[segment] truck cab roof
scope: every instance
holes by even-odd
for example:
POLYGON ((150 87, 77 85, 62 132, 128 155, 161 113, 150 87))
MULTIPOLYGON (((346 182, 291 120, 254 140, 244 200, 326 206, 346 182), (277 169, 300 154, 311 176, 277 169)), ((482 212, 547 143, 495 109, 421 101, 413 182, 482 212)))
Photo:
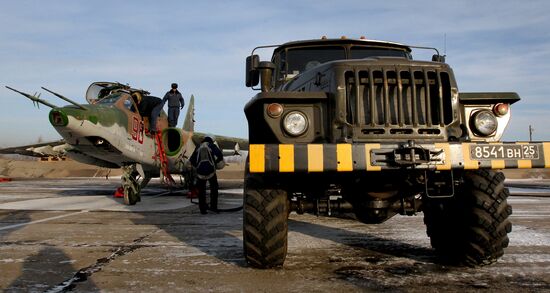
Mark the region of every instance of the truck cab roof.
POLYGON ((285 43, 279 46, 275 51, 280 51, 289 48, 301 47, 335 45, 344 45, 355 46, 368 47, 389 49, 400 50, 410 53, 411 49, 409 46, 402 44, 394 42, 366 39, 350 39, 346 38, 334 39, 320 38, 322 39, 315 39, 295 41, 285 43))

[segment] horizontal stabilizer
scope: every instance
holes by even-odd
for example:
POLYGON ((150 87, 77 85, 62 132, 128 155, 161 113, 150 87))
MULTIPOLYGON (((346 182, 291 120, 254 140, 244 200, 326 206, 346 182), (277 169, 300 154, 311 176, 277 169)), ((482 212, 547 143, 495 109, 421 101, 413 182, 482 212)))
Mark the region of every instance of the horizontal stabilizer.
POLYGON ((234 149, 222 149, 222 152, 224 157, 229 156, 239 156, 241 155, 240 151, 240 147, 239 143, 236 143, 234 149))

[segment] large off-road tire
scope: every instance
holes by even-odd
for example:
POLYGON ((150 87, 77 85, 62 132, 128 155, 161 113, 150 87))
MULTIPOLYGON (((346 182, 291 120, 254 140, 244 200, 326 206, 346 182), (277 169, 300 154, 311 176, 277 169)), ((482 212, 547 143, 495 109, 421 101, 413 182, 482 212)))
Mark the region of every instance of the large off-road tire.
POLYGON ((245 179, 244 197, 243 220, 243 241, 245 260, 253 267, 265 269, 282 266, 285 260, 287 252, 288 224, 287 222, 289 206, 286 190, 278 189, 272 189, 264 187, 261 180, 254 179, 249 176, 245 179))
POLYGON ((512 226, 508 218, 512 213, 512 207, 506 202, 510 192, 504 186, 504 175, 500 172, 496 172, 489 170, 479 170, 464 173, 463 182, 456 190, 454 198, 446 199, 436 199, 426 198, 424 204, 424 221, 427 227, 427 233, 431 240, 431 245, 444 260, 453 264, 472 266, 479 266, 493 263, 502 255, 509 242, 507 233, 511 232, 512 226))

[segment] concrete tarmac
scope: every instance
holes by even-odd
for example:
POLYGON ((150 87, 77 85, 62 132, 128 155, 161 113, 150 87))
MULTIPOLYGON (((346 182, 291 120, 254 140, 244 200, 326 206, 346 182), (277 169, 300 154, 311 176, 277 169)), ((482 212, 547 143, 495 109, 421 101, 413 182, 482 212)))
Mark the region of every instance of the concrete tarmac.
MULTIPOLYGON (((155 181, 145 190, 141 202, 132 207, 124 206, 122 200, 111 197, 120 180, 90 179, 65 179, 61 180, 27 180, 0 183, 0 287, 8 292, 64 292, 72 290, 79 292, 179 292, 365 292, 376 291, 405 292, 478 291, 497 292, 550 292, 550 197, 546 196, 550 188, 548 182, 537 182, 537 191, 530 194, 528 181, 515 182, 510 191, 523 195, 510 197, 509 201, 515 210, 511 218, 514 227, 505 254, 496 264, 479 268, 450 267, 439 262, 430 246, 421 213, 415 216, 396 216, 380 225, 365 225, 350 219, 290 214, 289 224, 288 255, 283 269, 259 270, 247 267, 242 254, 242 212, 201 215, 197 206, 181 194, 169 194, 155 181)), ((221 180, 220 208, 230 208, 242 205, 242 180, 221 180)))

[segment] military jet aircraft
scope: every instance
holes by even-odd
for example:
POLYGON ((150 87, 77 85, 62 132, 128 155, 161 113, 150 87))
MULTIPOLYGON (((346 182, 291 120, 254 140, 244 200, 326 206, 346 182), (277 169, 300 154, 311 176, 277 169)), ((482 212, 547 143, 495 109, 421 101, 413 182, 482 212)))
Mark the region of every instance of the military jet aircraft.
MULTIPOLYGON (((56 144, 66 146, 58 150, 76 161, 101 167, 123 168, 122 185, 124 192, 124 204, 133 205, 140 201, 140 190, 154 177, 161 177, 164 182, 173 181, 170 174, 183 174, 189 181, 190 175, 188 160, 195 148, 207 134, 194 132, 194 96, 191 97, 182 129, 168 126, 166 114, 162 111, 157 124, 159 134, 151 135, 149 129, 149 121, 140 114, 133 94, 138 93, 142 96, 148 96, 149 92, 116 82, 94 82, 87 88, 86 99, 89 104, 79 104, 68 98, 42 87, 46 91, 70 103, 70 105, 58 107, 40 98, 39 94, 31 95, 6 86, 10 90, 14 91, 30 99, 36 104, 40 104, 50 107, 49 122, 64 139, 56 144)), ((248 148, 248 140, 222 136, 216 136, 215 140, 226 155, 234 155, 248 148)), ((25 151, 39 153, 31 146, 25 146, 25 151)), ((53 150, 56 146, 42 144, 41 146, 47 145, 53 150)))

